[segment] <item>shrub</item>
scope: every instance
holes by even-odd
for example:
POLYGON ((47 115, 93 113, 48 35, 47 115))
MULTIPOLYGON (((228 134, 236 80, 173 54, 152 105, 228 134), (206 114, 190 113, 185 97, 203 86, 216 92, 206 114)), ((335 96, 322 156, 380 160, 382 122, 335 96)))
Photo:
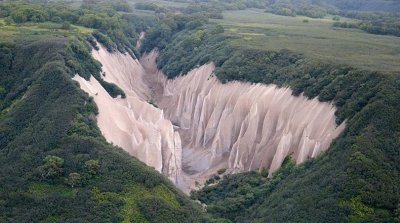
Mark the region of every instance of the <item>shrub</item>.
POLYGON ((73 188, 80 185, 81 183, 81 175, 78 173, 77 173, 73 172, 75 173, 70 173, 68 176, 67 180, 67 184, 71 186, 73 188))

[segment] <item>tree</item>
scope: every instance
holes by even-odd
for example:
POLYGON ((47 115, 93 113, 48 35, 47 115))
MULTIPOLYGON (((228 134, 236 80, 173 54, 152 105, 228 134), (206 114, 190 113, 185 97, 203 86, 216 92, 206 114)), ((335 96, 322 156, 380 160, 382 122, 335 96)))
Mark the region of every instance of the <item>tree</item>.
POLYGON ((47 155, 49 156, 46 156, 44 160, 46 164, 51 163, 52 163, 60 167, 62 167, 64 163, 64 160, 61 158, 57 156, 47 155))
POLYGON ((73 172, 75 173, 70 173, 67 180, 67 184, 70 185, 73 189, 75 186, 79 186, 81 182, 81 177, 79 173, 73 172))
POLYGON ((223 26, 219 25, 217 25, 211 30, 211 34, 217 34, 224 33, 224 29, 223 26))
POLYGON ((222 168, 220 169, 216 172, 220 175, 225 173, 226 172, 226 168, 222 168))
POLYGON ((69 30, 71 26, 69 22, 66 21, 65 20, 62 24, 61 28, 65 30, 69 30))
POLYGON ((89 173, 94 175, 97 174, 100 168, 100 165, 98 160, 89 160, 85 162, 85 167, 86 169, 89 173))
POLYGON ((395 217, 394 220, 396 223, 400 223, 400 202, 397 206, 397 207, 394 212, 395 217))
POLYGON ((15 23, 23 23, 27 21, 28 19, 25 13, 21 10, 16 10, 11 13, 11 17, 15 23))
POLYGON ((62 158, 55 156, 47 155, 44 160, 44 165, 40 166, 39 169, 40 174, 43 179, 53 179, 58 177, 62 175, 63 171, 63 167, 64 161, 62 158))

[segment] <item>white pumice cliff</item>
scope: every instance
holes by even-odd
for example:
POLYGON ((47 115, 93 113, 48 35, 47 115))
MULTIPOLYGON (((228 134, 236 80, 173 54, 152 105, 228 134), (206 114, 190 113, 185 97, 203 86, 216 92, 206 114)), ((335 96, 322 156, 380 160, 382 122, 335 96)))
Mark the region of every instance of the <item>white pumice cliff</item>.
POLYGON ((89 82, 77 75, 73 78, 80 83, 81 88, 92 96, 99 108, 98 125, 105 138, 168 177, 185 192, 195 189, 195 181, 202 182, 222 168, 227 168, 227 173, 234 173, 262 168, 270 169, 270 175, 279 168, 286 156, 290 155, 298 163, 315 156, 328 149, 330 144, 345 127, 344 123, 337 127, 335 121, 335 108, 332 104, 320 102, 316 99, 310 100, 303 96, 294 97, 290 88, 278 88, 273 85, 255 84, 236 82, 221 84, 213 74, 214 65, 210 63, 194 69, 185 75, 169 80, 157 69, 155 61, 158 53, 154 51, 145 55, 139 61, 133 59, 127 54, 108 52, 101 46, 99 51, 93 51, 93 56, 103 64, 104 79, 119 86, 126 94, 126 98, 112 98, 93 77, 89 82))

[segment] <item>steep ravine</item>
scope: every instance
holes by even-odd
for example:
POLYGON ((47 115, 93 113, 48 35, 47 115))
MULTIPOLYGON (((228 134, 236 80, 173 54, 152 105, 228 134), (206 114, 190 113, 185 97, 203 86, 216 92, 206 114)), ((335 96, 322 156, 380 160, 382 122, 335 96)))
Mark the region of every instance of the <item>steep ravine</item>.
POLYGON ((104 80, 118 85, 127 95, 126 99, 112 99, 93 77, 89 82, 78 76, 73 77, 80 83, 82 89, 92 96, 99 108, 98 123, 100 129, 107 140, 121 147, 137 158, 169 177, 178 187, 187 192, 195 187, 195 181, 202 182, 221 168, 227 168, 227 173, 233 173, 267 167, 271 174, 278 169, 286 156, 291 155, 297 163, 316 156, 328 148, 333 139, 337 137, 344 128, 344 123, 339 126, 335 124, 335 108, 331 104, 320 102, 316 99, 310 100, 302 96, 295 97, 289 88, 278 88, 273 85, 254 84, 235 82, 222 85, 213 74, 214 67, 212 63, 201 66, 178 78, 169 81, 157 68, 155 62, 157 51, 144 55, 140 61, 134 60, 127 54, 108 52, 101 46, 99 51, 93 51, 93 56, 103 64, 104 80))

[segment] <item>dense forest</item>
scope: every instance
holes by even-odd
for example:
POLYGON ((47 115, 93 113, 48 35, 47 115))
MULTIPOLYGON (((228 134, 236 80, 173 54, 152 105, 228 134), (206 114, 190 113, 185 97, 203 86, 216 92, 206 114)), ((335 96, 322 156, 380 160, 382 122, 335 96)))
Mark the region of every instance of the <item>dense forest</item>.
MULTIPOLYGON (((279 14, 284 2, 290 5, 295 1, 184 1, 204 4, 190 5, 179 13, 155 4, 136 4, 132 6, 122 0, 118 1, 86 1, 80 6, 61 3, 33 4, 25 1, 0 3, 0 138, 0 222, 400 222, 400 117, 400 80, 399 73, 387 74, 316 60, 288 50, 272 51, 243 48, 229 44, 235 36, 227 35, 223 27, 210 22, 210 18, 221 19, 222 11, 255 7, 279 14), (335 103, 337 107, 337 123, 346 122, 347 128, 323 155, 296 166, 288 156, 281 169, 270 178, 266 169, 233 175, 224 175, 223 170, 201 190, 192 192, 191 198, 207 205, 207 213, 197 204, 179 191, 164 177, 118 148, 106 142, 96 125, 95 117, 97 110, 92 98, 83 93, 71 78, 76 74, 89 78, 92 74, 112 96, 124 96, 124 92, 116 86, 101 79, 101 65, 91 57, 90 50, 96 50, 96 40, 106 46, 108 50, 125 52, 137 57, 156 48, 161 52, 156 63, 170 79, 183 74, 195 67, 211 62, 216 64, 216 76, 224 83, 233 80, 289 86, 295 95, 303 94, 308 97, 335 103), (134 48, 140 31, 146 31, 146 37, 140 49, 134 48), (137 16, 133 9, 153 11, 156 16, 137 16), (17 31, 5 32, 10 27, 17 31)), ((350 10, 369 10, 361 1, 327 1, 328 6, 314 0, 311 9, 294 6, 295 15, 321 17, 331 13, 359 19, 361 23, 370 21, 383 28, 379 15, 391 28, 397 24, 398 15, 384 12, 354 12, 350 10), (370 13, 379 17, 370 17, 370 13)), ((339 22, 335 26, 365 29, 350 25, 339 22)), ((372 33, 398 35, 392 31, 386 33, 365 30, 372 33)))
POLYGON ((400 13, 394 13, 366 12, 361 13, 349 12, 345 12, 347 13, 342 13, 342 15, 349 18, 353 18, 359 20, 359 22, 343 22, 337 21, 332 25, 336 27, 349 28, 355 28, 363 30, 369 33, 376 34, 387 35, 400 36, 400 13))

